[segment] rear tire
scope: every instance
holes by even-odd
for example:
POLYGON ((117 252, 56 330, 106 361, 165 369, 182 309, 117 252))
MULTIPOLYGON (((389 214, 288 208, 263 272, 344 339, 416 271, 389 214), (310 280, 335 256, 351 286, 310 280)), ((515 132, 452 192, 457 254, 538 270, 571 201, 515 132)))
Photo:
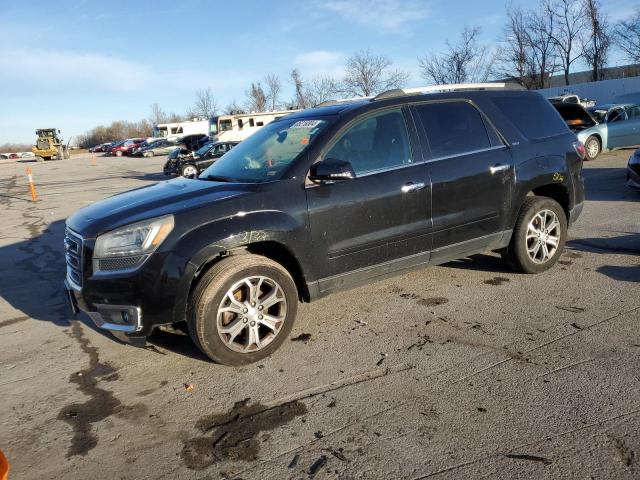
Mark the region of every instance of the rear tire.
POLYGON ((287 338, 293 326, 297 311, 298 294, 294 281, 286 269, 272 260, 256 255, 243 254, 223 259, 213 266, 201 279, 193 292, 189 305, 187 323, 190 336, 201 351, 215 362, 231 366, 239 366, 256 362, 272 354, 287 338))
POLYGON ((585 160, 590 161, 596 159, 601 152, 601 143, 597 136, 589 136, 585 142, 585 152, 586 150, 585 160))
POLYGON ((502 252, 503 258, 509 267, 519 272, 529 274, 540 273, 549 269, 557 262, 564 248, 567 232, 567 222, 564 210, 556 201, 550 198, 537 196, 527 198, 521 208, 512 236, 510 243, 502 252))

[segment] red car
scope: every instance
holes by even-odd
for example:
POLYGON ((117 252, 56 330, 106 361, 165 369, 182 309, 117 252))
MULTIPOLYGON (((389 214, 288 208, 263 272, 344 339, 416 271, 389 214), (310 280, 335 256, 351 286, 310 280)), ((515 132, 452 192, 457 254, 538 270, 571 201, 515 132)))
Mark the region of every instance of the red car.
POLYGON ((129 155, 135 147, 136 148, 146 140, 141 138, 137 138, 135 139, 129 139, 120 145, 113 148, 110 152, 111 154, 119 157, 125 155, 129 155))

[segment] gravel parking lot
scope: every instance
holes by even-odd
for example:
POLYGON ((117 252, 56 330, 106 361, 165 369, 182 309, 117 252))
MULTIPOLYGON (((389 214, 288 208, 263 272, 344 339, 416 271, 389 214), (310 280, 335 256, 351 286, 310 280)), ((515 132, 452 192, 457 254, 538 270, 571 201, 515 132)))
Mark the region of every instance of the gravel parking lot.
POLYGON ((64 262, 62 244, 65 218, 78 208, 115 193, 164 180, 161 171, 165 158, 112 158, 77 155, 68 160, 42 163, 0 161, 0 271, 0 448, 8 455, 15 479, 107 478, 194 479, 374 478, 389 479, 564 478, 627 479, 640 478, 640 195, 624 187, 626 161, 631 150, 603 155, 585 167, 588 200, 581 220, 573 227, 562 259, 552 271, 534 277, 506 271, 495 254, 480 255, 347 291, 301 307, 292 336, 274 356, 258 364, 236 369, 212 364, 182 335, 160 331, 146 350, 124 345, 94 327, 87 317, 72 318, 63 293, 64 262), (40 201, 31 203, 24 167, 31 165, 40 201))

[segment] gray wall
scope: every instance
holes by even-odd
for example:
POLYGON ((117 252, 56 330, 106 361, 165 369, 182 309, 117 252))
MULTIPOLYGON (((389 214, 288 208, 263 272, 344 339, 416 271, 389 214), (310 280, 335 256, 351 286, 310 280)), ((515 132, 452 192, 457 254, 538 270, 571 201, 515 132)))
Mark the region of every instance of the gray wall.
POLYGON ((550 97, 560 95, 566 92, 576 94, 582 98, 586 98, 594 100, 599 104, 613 103, 616 97, 625 95, 621 101, 640 104, 640 77, 629 77, 610 80, 605 80, 597 82, 592 82, 538 90, 544 97, 550 97))

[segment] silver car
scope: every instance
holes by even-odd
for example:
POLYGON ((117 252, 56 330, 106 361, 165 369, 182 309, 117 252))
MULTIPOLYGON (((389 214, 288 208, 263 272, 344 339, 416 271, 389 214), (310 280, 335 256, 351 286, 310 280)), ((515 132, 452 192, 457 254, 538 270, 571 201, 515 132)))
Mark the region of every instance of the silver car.
POLYGON ((640 106, 632 104, 611 104, 585 109, 581 106, 576 104, 552 102, 567 124, 585 146, 587 160, 593 160, 603 151, 640 145, 640 106))

